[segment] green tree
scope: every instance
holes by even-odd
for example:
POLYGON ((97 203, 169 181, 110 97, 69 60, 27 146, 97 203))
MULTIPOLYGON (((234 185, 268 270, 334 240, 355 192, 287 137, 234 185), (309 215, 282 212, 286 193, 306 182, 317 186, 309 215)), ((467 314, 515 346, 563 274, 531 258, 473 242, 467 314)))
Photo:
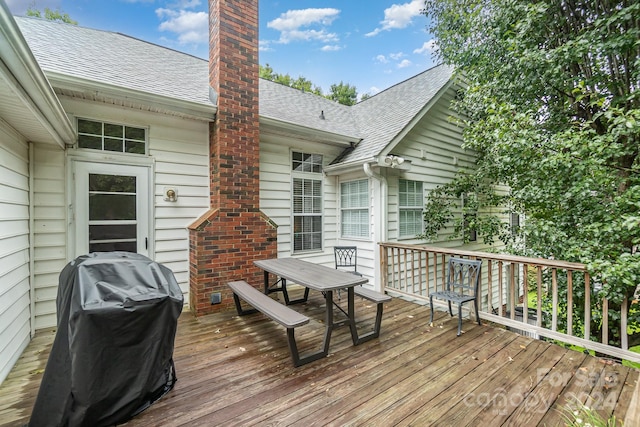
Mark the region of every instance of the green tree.
POLYGON ((350 84, 346 84, 341 81, 339 84, 332 84, 330 88, 330 93, 326 97, 341 104, 351 106, 349 105, 354 105, 357 101, 357 90, 355 86, 351 86, 350 84))
MULTIPOLYGON (((476 216, 474 225, 485 240, 502 239, 514 250, 525 254, 586 263, 601 293, 610 299, 611 325, 619 315, 617 308, 625 297, 632 303, 629 321, 639 325, 640 307, 633 297, 640 282, 640 98, 638 91, 640 78, 640 2, 602 0, 597 2, 573 0, 425 0, 425 12, 431 19, 431 30, 437 38, 441 60, 454 66, 466 87, 455 107, 465 119, 464 146, 475 152, 478 159, 474 169, 460 172, 455 181, 432 192, 425 209, 426 230, 423 237, 431 240, 451 219, 450 206, 461 194, 474 193, 479 207, 506 206, 526 214, 526 221, 518 232, 524 240, 514 239, 496 214, 476 216), (508 185, 508 195, 497 192, 498 185, 508 185), (517 241, 526 241, 526 247, 517 246, 517 241)), ((624 331, 610 330, 611 343, 615 344, 624 331)), ((578 300, 575 313, 581 313, 578 300)))
POLYGON ((281 74, 274 72, 273 68, 268 63, 265 66, 259 65, 259 77, 287 86, 307 92, 322 96, 322 90, 307 79, 301 76, 294 80, 289 74, 281 74))
MULTIPOLYGON (((59 9, 53 10, 45 7, 44 12, 44 19, 52 21, 68 23, 69 24, 76 25, 79 23, 74 20, 66 13, 61 12, 59 9)), ((26 12, 26 16, 36 17, 39 18, 43 18, 43 13, 35 7, 35 2, 29 6, 26 12)))

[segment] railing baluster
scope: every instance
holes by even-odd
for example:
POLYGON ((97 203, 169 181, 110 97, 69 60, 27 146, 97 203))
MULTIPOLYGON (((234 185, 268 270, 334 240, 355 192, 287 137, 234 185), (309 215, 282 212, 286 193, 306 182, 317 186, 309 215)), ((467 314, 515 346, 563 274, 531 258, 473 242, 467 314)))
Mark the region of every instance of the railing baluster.
POLYGON ((627 322, 628 306, 628 299, 629 298, 625 297, 621 306, 621 331, 624 331, 624 333, 621 333, 621 348, 624 350, 628 350, 627 322))
POLYGON ((585 293, 584 316, 584 339, 588 340, 590 339, 591 305, 591 299, 590 278, 589 274, 585 272, 584 277, 585 275, 585 293))
MULTIPOLYGON (((502 275, 502 270, 504 267, 502 261, 498 261, 498 295, 499 293, 498 300, 498 316, 502 317, 504 314, 503 305, 504 307, 503 301, 504 295, 503 289, 502 284, 503 286, 502 275)), ((505 304, 507 300, 504 300, 505 304)))
POLYGON ((609 339, 608 334, 608 300, 605 298, 603 298, 602 317, 602 343, 604 344, 608 344, 609 339))
POLYGON ((536 283, 537 281, 537 300, 536 304, 537 310, 537 319, 536 326, 542 326, 542 284, 543 286, 542 279, 542 266, 538 265, 537 267, 536 283))
POLYGON ((558 292, 557 273, 557 269, 553 267, 552 274, 552 331, 557 331, 558 313, 558 292))
POLYGON ((526 264, 522 264, 523 276, 523 292, 522 290, 523 297, 523 322, 528 325, 528 299, 529 289, 528 272, 529 274, 528 264, 524 263, 526 264))
POLYGON ((492 262, 491 260, 487 260, 487 309, 488 311, 492 311, 493 304, 492 285, 492 262))
POLYGON ((573 327, 572 323, 573 319, 573 276, 571 270, 567 270, 567 334, 573 336, 573 327))
POLYGON ((510 317, 513 321, 515 318, 515 298, 516 290, 515 283, 516 281, 515 276, 515 272, 516 268, 514 263, 510 263, 510 281, 509 285, 510 293, 510 297, 508 311, 510 313, 510 317))

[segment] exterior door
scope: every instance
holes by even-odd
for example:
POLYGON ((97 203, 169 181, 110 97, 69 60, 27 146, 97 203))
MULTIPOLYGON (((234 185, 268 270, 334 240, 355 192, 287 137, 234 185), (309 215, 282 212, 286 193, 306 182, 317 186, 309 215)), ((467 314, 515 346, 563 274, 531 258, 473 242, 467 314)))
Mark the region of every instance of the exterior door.
POLYGON ((149 219, 149 167, 86 162, 74 161, 75 197, 74 215, 75 223, 75 255, 79 256, 92 252, 119 251, 135 252, 148 256, 149 219))

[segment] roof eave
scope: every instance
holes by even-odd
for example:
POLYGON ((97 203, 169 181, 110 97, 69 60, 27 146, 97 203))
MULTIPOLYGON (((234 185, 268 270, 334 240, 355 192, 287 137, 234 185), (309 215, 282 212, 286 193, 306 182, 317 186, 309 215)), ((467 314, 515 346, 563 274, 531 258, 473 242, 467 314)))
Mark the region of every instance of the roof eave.
POLYGON ((420 121, 440 99, 447 90, 455 83, 453 78, 450 78, 428 102, 407 124, 396 136, 392 138, 388 144, 377 154, 381 157, 387 156, 420 121))
POLYGON ((157 110, 162 111, 169 112, 197 120, 214 121, 217 111, 217 106, 213 104, 195 102, 123 87, 54 72, 48 71, 46 73, 51 83, 55 88, 76 91, 86 92, 92 96, 99 95, 109 98, 125 100, 135 103, 152 107, 157 110))
POLYGON ((54 91, 28 46, 5 2, 0 2, 0 51, 2 51, 2 70, 6 75, 6 82, 12 86, 12 90, 31 111, 39 122, 51 136, 57 145, 63 148, 75 141, 75 132, 69 119, 54 91))
POLYGON ((271 128, 281 130, 314 141, 316 141, 331 145, 347 148, 358 143, 363 139, 359 136, 340 134, 300 125, 292 122, 289 122, 261 115, 260 118, 260 124, 271 127, 271 128))

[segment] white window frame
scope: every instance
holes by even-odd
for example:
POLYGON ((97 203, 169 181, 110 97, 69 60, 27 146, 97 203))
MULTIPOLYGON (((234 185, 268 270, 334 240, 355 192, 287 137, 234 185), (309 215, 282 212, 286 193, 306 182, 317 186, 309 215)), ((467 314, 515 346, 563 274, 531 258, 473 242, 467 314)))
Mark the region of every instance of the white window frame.
POLYGON ((78 139, 77 148, 83 150, 101 151, 107 153, 122 153, 126 155, 135 155, 139 156, 148 154, 148 130, 146 127, 126 125, 128 124, 107 122, 86 118, 78 117, 76 120, 76 127, 78 139), (81 122, 88 122, 100 126, 99 132, 85 132, 81 131, 81 122), (95 147, 84 147, 80 146, 82 138, 92 138, 100 143, 100 148, 95 147), (127 147, 127 143, 142 144, 144 148, 142 153, 129 151, 127 147), (118 142, 121 147, 117 150, 106 148, 108 144, 113 144, 118 142), (110 130, 121 129, 121 136, 109 135, 110 130), (143 133, 142 138, 138 138, 134 135, 128 135, 128 132, 143 133))
POLYGON ((319 251, 323 250, 324 223, 323 208, 324 202, 323 198, 324 186, 322 168, 323 156, 319 154, 306 153, 301 151, 291 151, 292 184, 291 191, 291 211, 292 215, 291 242, 291 253, 301 253, 319 251), (311 220, 311 228, 314 224, 319 224, 319 229, 303 230, 311 220), (298 232, 298 221, 303 221, 302 230, 298 232), (319 193, 314 193, 314 187, 319 184, 319 193), (298 195, 298 189, 303 189, 298 195), (311 192, 306 191, 311 188, 311 192))
POLYGON ((369 188, 369 183, 368 179, 359 179, 340 183, 340 200, 341 214, 340 229, 341 237, 348 238, 366 239, 370 237, 370 218, 369 209, 370 205, 369 188))
POLYGON ((399 179, 398 184, 398 230, 399 238, 414 238, 424 231, 423 211, 424 207, 424 185, 422 181, 403 179, 399 179), (413 217, 409 227, 409 223, 406 217, 410 214, 413 217), (407 186, 403 190, 403 183, 407 186), (408 188, 409 184, 413 188, 408 188))

